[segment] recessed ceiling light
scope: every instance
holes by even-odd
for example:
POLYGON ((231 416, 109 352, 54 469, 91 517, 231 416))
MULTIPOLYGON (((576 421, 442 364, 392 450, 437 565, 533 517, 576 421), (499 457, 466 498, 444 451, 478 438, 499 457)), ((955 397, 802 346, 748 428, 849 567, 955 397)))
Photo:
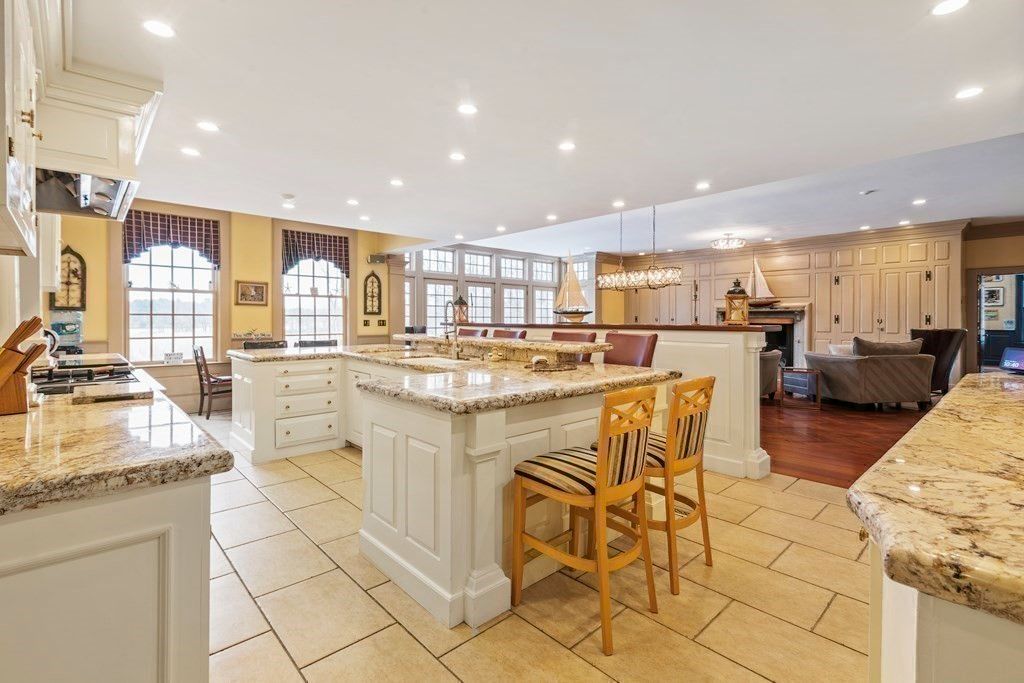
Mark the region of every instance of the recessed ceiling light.
POLYGON ((187 156, 196 157, 200 156, 200 152, 196 149, 191 147, 182 147, 180 150, 182 154, 187 156))
POLYGON ((466 157, 462 152, 458 151, 454 151, 449 154, 449 159, 456 161, 464 161, 466 157))
POLYGON ((163 22, 156 20, 148 20, 143 23, 143 26, 146 30, 155 35, 166 38, 173 37, 175 33, 174 29, 169 25, 163 22))
POLYGON ((404 181, 400 178, 392 178, 390 181, 390 185, 394 186, 395 187, 400 187, 404 186, 404 181))
POLYGON ((709 189, 711 185, 709 181, 700 181, 695 184, 695 189, 698 191, 705 191, 709 189))
POLYGON ((638 256, 645 256, 646 254, 646 252, 638 252, 638 256))
POLYGON ((899 223, 900 226, 905 226, 910 225, 910 221, 908 220, 903 220, 899 221, 899 223))
POLYGON ((771 237, 765 237, 764 240, 765 242, 769 242, 772 241, 773 238, 771 237))
POLYGON ((287 209, 291 209, 295 208, 295 201, 294 203, 295 196, 294 194, 286 193, 281 194, 282 201, 282 207, 287 209))
POLYGON ((975 97, 981 94, 984 90, 984 88, 977 86, 972 86, 970 87, 964 88, 957 92, 955 96, 956 99, 967 99, 975 97))
POLYGON ((623 200, 615 200, 611 205, 615 208, 620 208, 624 207, 625 203, 623 200))
POLYGON ((473 115, 477 113, 479 109, 472 103, 468 102, 464 102, 458 105, 458 112, 464 115, 473 115))
POLYGON ((872 227, 869 225, 863 225, 858 228, 861 230, 868 230, 872 227))
POLYGON ((456 233, 454 236, 455 239, 460 240, 464 239, 464 235, 461 233, 456 233))
POLYGON ((957 11, 966 6, 969 2, 969 0, 943 0, 935 5, 931 11, 932 14, 938 16, 946 15, 957 11))
POLYGON ((295 205, 294 201, 291 201, 287 200, 283 202, 282 203, 282 207, 286 209, 294 209, 296 205, 295 205))
POLYGON ((913 200, 912 204, 916 206, 920 206, 926 204, 927 200, 923 198, 919 198, 913 200))
POLYGON ((552 221, 557 220, 557 215, 553 214, 549 214, 545 217, 548 221, 552 221))
POLYGON ((558 148, 563 151, 570 151, 575 150, 576 146, 574 142, 570 140, 566 140, 559 143, 558 148))
POLYGON ((220 128, 215 122, 209 121, 200 121, 196 124, 198 128, 206 132, 219 132, 220 128))
POLYGON ((357 206, 359 205, 359 201, 357 199, 353 198, 349 198, 346 203, 351 206, 357 206))
POLYGON ((359 216, 359 218, 360 221, 366 222, 370 220, 370 217, 367 215, 363 215, 359 216))
POLYGON ((666 252, 670 252, 668 253, 674 252, 674 249, 670 248, 666 249, 666 252))
POLYGON ((501 233, 506 231, 506 226, 502 225, 500 225, 496 227, 496 231, 500 233, 501 233))

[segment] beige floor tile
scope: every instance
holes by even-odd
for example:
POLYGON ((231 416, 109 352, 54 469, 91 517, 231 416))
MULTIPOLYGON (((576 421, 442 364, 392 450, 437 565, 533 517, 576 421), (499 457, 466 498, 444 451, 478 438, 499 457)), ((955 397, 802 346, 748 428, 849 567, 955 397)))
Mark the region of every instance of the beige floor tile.
POLYGON ((713 567, 707 567, 699 557, 683 568, 682 576, 705 587, 740 601, 807 629, 811 628, 824 611, 832 597, 830 592, 786 575, 723 553, 715 555, 713 567))
POLYGON ((219 512, 248 505, 266 500, 259 490, 248 481, 244 479, 238 480, 211 486, 211 512, 219 512))
POLYGON ((824 588, 864 602, 869 600, 870 568, 862 563, 794 543, 771 565, 772 569, 824 588))
POLYGON ((211 476, 211 484, 214 485, 239 480, 244 478, 242 474, 235 468, 228 471, 215 474, 211 476))
POLYGON ((210 652, 213 653, 268 631, 270 627, 236 575, 230 574, 210 580, 210 652))
POLYGON ((464 622, 451 629, 444 625, 394 583, 388 582, 369 591, 370 595, 375 599, 420 643, 436 657, 441 656, 497 623, 509 615, 507 611, 479 629, 476 632, 464 622))
POLYGON ((859 540, 858 533, 812 520, 765 508, 760 508, 743 522, 742 526, 752 528, 851 559, 856 559, 864 548, 865 542, 859 540))
POLYGON ((832 504, 828 504, 814 520, 854 531, 859 531, 863 526, 859 518, 844 505, 842 506, 832 504))
POLYGON ((217 513, 211 514, 211 522, 213 533, 221 547, 225 549, 294 529, 294 525, 270 502, 263 502, 217 513))
POLYGON ((576 681, 605 681, 609 679, 598 670, 517 616, 513 615, 444 656, 440 660, 457 676, 464 681, 486 681, 541 680, 567 682, 576 681))
POLYGON ((262 493, 282 511, 287 511, 338 498, 337 494, 319 481, 311 477, 304 478, 265 487, 261 489, 262 493))
POLYGON ((867 565, 870 566, 870 544, 866 544, 865 547, 858 558, 858 561, 867 565))
MULTIPOLYGON (((739 523, 755 511, 758 506, 747 502, 717 494, 706 492, 706 501, 709 516, 735 523, 739 523)), ((681 493, 697 500, 697 492, 695 488, 677 485, 676 489, 681 493)))
MULTIPOLYGON (((571 647, 600 625, 600 602, 598 593, 559 572, 557 572, 524 589, 521 603, 513 608, 513 612, 552 637, 564 646, 571 647)), ((623 605, 613 600, 611 605, 613 615, 623 609, 623 605)))
POLYGON ((295 530, 229 549, 227 553, 240 577, 252 595, 258 596, 317 575, 335 568, 335 564, 300 531, 295 530))
POLYGON ((602 650, 602 633, 596 631, 572 650, 616 680, 646 682, 659 680, 746 681, 764 681, 761 677, 718 654, 628 609, 612 620, 614 654, 606 657, 602 650))
MULTIPOLYGON (((611 575, 611 594, 613 599, 687 637, 692 637, 705 626, 730 602, 729 598, 680 577, 680 594, 674 595, 670 592, 669 573, 656 566, 654 570, 659 612, 655 614, 649 613, 646 577, 642 563, 634 562, 611 575)), ((597 576, 589 573, 578 579, 597 591, 597 576)))
MULTIPOLYGON (((768 487, 777 490, 784 490, 795 482, 797 478, 792 476, 775 473, 770 473, 766 476, 759 479, 733 477, 732 480, 742 482, 768 487)), ((728 475, 718 475, 722 477, 728 475)))
MULTIPOLYGON (((717 493, 736 482, 734 478, 705 470, 704 475, 705 492, 717 493)), ((681 476, 676 478, 676 483, 687 486, 692 488, 696 488, 696 475, 695 471, 690 471, 681 476)))
POLYGON ((288 458, 292 462, 300 467, 332 461, 340 459, 341 456, 331 450, 321 451, 288 458))
POLYGON ((303 674, 310 683, 332 683, 343 680, 358 681, 407 681, 428 682, 457 680, 413 638, 398 625, 393 625, 303 669, 303 674))
MULTIPOLYGON (((665 532, 650 530, 650 543, 652 554, 652 563, 660 568, 668 570, 668 551, 667 540, 665 532)), ((703 546, 688 540, 681 536, 677 536, 677 550, 680 568, 695 557, 703 553, 703 546)), ((632 544, 631 540, 621 536, 610 543, 613 548, 618 551, 627 550, 632 544)), ((569 574, 575 577, 580 576, 583 572, 573 572, 569 574)))
POLYGON ((252 465, 242 459, 236 459, 236 467, 248 480, 258 487, 263 487, 309 476, 302 469, 287 460, 282 460, 260 465, 252 465))
POLYGON ((823 502, 801 496, 786 493, 767 487, 744 482, 738 482, 723 491, 720 495, 741 500, 756 505, 807 518, 813 518, 826 506, 823 502))
POLYGON ((825 681, 836 683, 844 681, 863 683, 868 677, 867 657, 840 645, 738 602, 732 602, 714 622, 697 637, 698 642, 772 680, 817 683, 825 681))
POLYGON ((847 489, 808 480, 800 479, 787 488, 785 492, 812 498, 844 507, 847 505, 846 500, 847 489))
POLYGON ((346 459, 340 457, 339 459, 306 466, 302 468, 310 475, 328 485, 361 478, 362 468, 346 459))
POLYGON ((365 590, 384 583, 388 581, 387 577, 382 573, 364 556, 359 552, 359 534, 355 533, 323 544, 321 548, 332 560, 365 590))
POLYGON ((285 651, 272 633, 266 633, 210 656, 210 683, 302 683, 302 677, 285 651))
POLYGON ((362 516, 361 511, 346 500, 339 498, 329 501, 287 512, 288 517, 316 543, 321 544, 355 533, 360 529, 362 516))
POLYGON ((335 449, 334 452, 355 464, 361 466, 362 464, 362 450, 356 447, 348 447, 340 449, 335 449))
POLYGON ((869 605, 838 594, 814 629, 816 633, 841 643, 862 653, 868 654, 869 605))
POLYGON ((265 595, 257 599, 284 645, 301 668, 377 631, 392 623, 393 619, 339 569, 265 595))
POLYGON ((232 572, 233 570, 224 553, 213 537, 210 538, 210 578, 216 578, 232 572))
MULTIPOLYGON (((719 550, 764 566, 770 565, 790 543, 789 541, 722 520, 709 518, 709 528, 712 550, 719 550)), ((702 543, 702 532, 699 522, 682 530, 680 536, 696 543, 702 543)))
POLYGON ((330 488, 357 507, 362 508, 363 499, 364 483, 364 479, 357 479, 331 485, 330 488))

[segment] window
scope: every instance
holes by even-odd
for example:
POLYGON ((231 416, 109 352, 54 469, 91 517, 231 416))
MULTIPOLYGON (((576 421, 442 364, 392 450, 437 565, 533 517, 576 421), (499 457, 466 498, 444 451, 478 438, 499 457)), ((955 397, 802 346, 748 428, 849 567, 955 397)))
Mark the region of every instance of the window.
POLYGON ((492 322, 493 299, 493 289, 491 286, 469 285, 467 289, 467 297, 469 305, 469 318, 471 322, 478 323, 488 323, 492 322))
POLYGON ((553 306, 555 293, 553 289, 541 288, 534 289, 534 322, 540 324, 554 324, 553 306))
POLYGON ((525 260, 521 258, 505 257, 501 257, 501 277, 508 279, 524 279, 525 275, 525 260))
POLYGON ((441 249, 427 249, 422 252, 422 267, 424 271, 440 273, 454 273, 454 252, 449 250, 441 249))
POLYGON ((408 252, 404 254, 404 267, 406 271, 414 270, 415 266, 415 261, 413 253, 408 252))
POLYGON ((426 320, 427 334, 434 335, 444 335, 445 329, 442 323, 445 318, 446 303, 454 299, 454 284, 433 282, 427 281, 425 287, 426 320))
POLYGON ((414 280, 407 278, 404 281, 404 326, 409 327, 414 325, 413 318, 413 297, 412 295, 414 280))
POLYGON ((474 276, 490 277, 492 274, 492 265, 493 261, 491 256, 487 254, 469 253, 464 253, 464 274, 474 276))
POLYGON ((584 281, 590 279, 590 266, 589 262, 583 261, 581 262, 573 262, 573 268, 579 281, 584 281))
POLYGON ((505 287, 503 290, 503 322, 514 324, 525 324, 526 320, 525 302, 526 294, 525 288, 519 287, 505 287))
POLYGON ((549 282, 554 282, 554 268, 552 262, 540 261, 534 261, 532 264, 532 277, 534 281, 549 282))
POLYGON ((181 352, 188 361, 193 345, 202 345, 208 358, 216 358, 214 343, 214 271, 210 262, 199 252, 187 247, 174 248, 168 245, 158 245, 150 248, 130 260, 126 267, 126 279, 128 286, 128 360, 135 362, 162 361, 165 353, 181 352))
POLYGON ((346 280, 344 273, 333 263, 327 260, 302 259, 282 276, 282 286, 284 309, 284 335, 290 346, 300 340, 328 340, 335 339, 344 344, 344 319, 346 280))

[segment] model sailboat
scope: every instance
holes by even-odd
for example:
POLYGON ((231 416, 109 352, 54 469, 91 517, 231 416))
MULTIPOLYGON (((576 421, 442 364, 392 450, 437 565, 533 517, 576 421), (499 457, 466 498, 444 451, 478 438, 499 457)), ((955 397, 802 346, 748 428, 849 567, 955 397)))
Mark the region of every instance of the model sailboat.
POLYGON ((749 296, 748 305, 752 307, 765 307, 772 306, 782 300, 774 294, 769 287, 758 262, 756 258, 753 261, 753 267, 748 278, 746 290, 749 296))
POLYGON ((582 322, 585 316, 593 312, 584 296, 572 262, 571 252, 567 260, 566 274, 556 297, 553 312, 569 322, 578 323, 582 322))

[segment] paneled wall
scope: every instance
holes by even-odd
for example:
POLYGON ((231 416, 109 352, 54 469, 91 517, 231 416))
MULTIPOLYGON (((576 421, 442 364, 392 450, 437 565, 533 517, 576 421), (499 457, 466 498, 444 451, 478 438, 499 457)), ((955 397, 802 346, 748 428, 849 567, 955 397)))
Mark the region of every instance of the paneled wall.
MULTIPOLYGON (((654 291, 646 290, 625 292, 625 323, 658 324, 715 323, 716 308, 724 306, 724 294, 737 277, 745 287, 755 256, 773 293, 786 304, 810 304, 811 350, 824 351, 829 343, 849 341, 855 336, 886 341, 908 339, 912 328, 962 327, 961 298, 961 235, 965 222, 950 222, 920 226, 792 240, 774 245, 759 244, 728 252, 717 252, 711 249, 660 256, 660 263, 683 266, 686 285, 654 291)), ((646 265, 647 259, 640 259, 635 265, 646 265)))

